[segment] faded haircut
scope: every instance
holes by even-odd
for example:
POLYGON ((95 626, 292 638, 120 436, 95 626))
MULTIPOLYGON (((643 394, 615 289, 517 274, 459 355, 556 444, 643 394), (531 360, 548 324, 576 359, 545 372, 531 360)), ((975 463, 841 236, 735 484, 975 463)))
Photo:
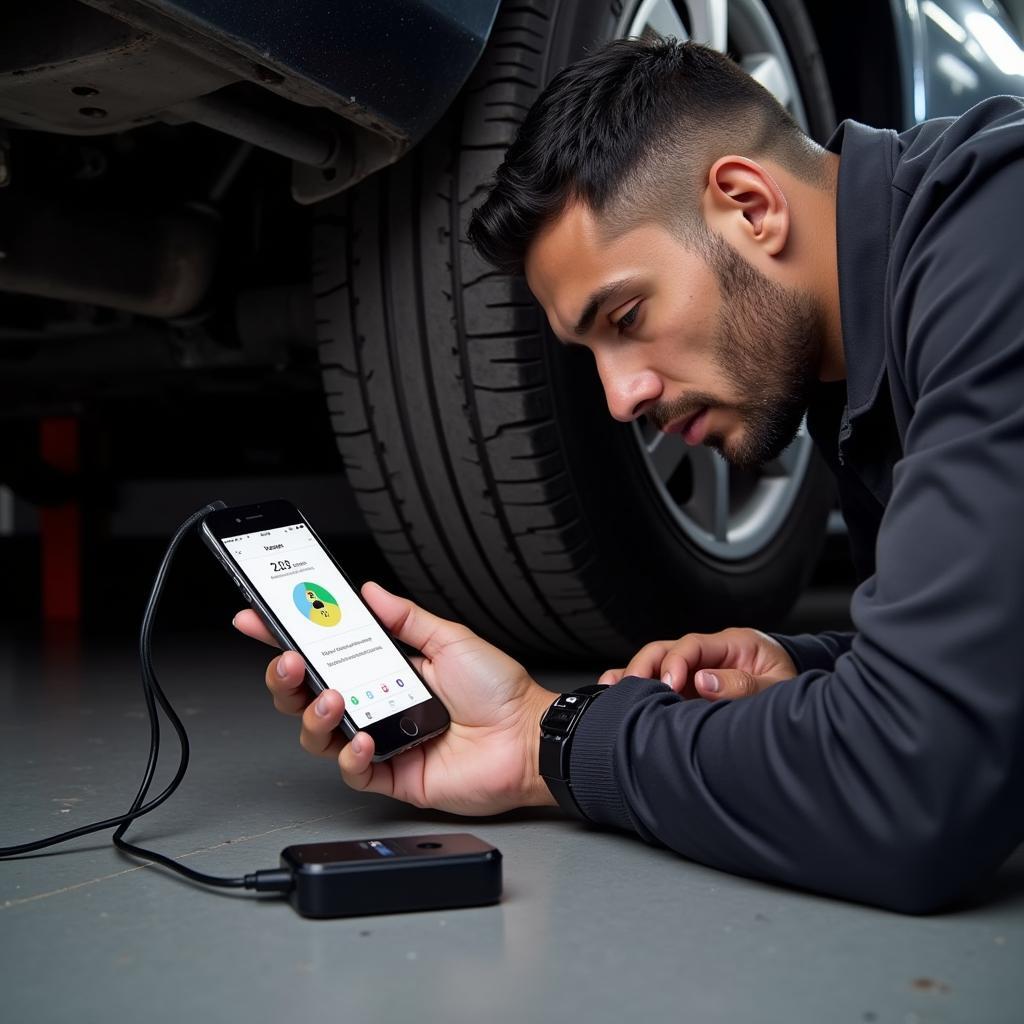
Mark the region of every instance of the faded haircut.
POLYGON ((472 215, 467 236, 484 259, 505 272, 521 274, 527 249, 540 230, 571 202, 580 201, 593 211, 610 237, 642 222, 662 223, 696 244, 707 241, 707 232, 698 206, 710 168, 718 158, 731 152, 754 159, 769 157, 800 178, 822 188, 828 186, 821 149, 800 128, 782 105, 763 87, 726 56, 697 44, 632 39, 613 41, 560 72, 533 104, 497 172, 486 200, 472 215))

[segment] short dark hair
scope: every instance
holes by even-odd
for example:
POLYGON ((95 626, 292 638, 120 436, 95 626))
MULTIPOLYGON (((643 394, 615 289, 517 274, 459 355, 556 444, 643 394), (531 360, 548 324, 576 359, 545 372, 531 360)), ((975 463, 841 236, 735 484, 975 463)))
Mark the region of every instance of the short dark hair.
POLYGON ((521 272, 527 249, 541 228, 560 213, 569 201, 581 201, 605 220, 612 234, 647 219, 673 223, 684 235, 704 226, 696 208, 710 166, 726 152, 772 157, 803 179, 823 182, 821 151, 770 93, 726 56, 698 44, 631 39, 613 41, 558 73, 531 108, 495 176, 488 198, 472 215, 467 235, 476 249, 489 263, 509 273, 521 272))

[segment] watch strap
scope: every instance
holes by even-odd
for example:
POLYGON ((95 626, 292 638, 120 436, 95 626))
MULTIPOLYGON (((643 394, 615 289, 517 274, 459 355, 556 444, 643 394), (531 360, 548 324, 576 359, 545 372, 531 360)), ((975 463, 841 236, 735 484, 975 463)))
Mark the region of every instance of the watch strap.
POLYGON ((608 687, 600 684, 592 684, 558 696, 545 713, 540 722, 539 772, 545 780, 560 807, 568 813, 583 820, 587 820, 572 793, 569 768, 573 736, 580 720, 588 707, 608 687))

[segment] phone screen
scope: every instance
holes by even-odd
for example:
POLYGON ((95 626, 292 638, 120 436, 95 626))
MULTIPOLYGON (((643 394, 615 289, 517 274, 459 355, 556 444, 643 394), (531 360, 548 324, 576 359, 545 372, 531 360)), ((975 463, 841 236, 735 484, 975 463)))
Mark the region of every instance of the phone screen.
POLYGON ((256 589, 324 683, 344 695, 348 715, 357 725, 366 726, 429 700, 432 696, 305 524, 297 523, 220 538, 221 546, 256 589))

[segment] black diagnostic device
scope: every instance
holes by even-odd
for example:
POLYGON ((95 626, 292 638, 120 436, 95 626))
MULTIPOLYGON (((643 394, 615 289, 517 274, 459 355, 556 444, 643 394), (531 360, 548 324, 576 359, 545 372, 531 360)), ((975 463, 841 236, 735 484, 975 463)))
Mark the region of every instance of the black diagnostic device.
POLYGON ((294 909, 304 917, 321 918, 404 912, 491 904, 500 900, 502 885, 502 856, 500 851, 469 833, 437 834, 293 845, 281 851, 281 867, 291 874, 292 882, 287 894, 294 909))

